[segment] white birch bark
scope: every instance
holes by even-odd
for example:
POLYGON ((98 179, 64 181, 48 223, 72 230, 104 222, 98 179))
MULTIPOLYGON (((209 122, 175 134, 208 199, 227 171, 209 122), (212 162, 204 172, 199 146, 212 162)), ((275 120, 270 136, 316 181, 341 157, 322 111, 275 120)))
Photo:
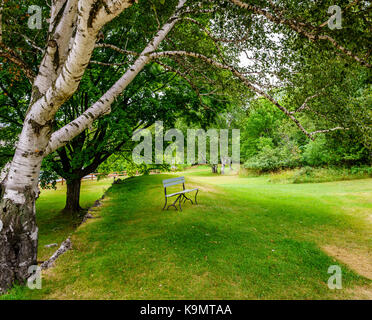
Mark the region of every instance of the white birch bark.
POLYGON ((42 61, 40 65, 38 74, 33 84, 34 90, 37 94, 37 96, 41 94, 45 94, 47 90, 56 79, 57 76, 66 59, 72 35, 77 23, 77 10, 78 0, 60 0, 55 2, 51 9, 51 15, 49 29, 49 35, 48 46, 42 61))

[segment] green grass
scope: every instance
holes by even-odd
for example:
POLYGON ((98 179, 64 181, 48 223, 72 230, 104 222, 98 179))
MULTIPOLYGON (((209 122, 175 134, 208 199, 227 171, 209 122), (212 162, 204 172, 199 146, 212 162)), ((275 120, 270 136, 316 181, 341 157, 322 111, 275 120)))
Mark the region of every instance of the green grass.
MULTIPOLYGON (((48 244, 55 243, 61 244, 76 228, 81 221, 81 219, 74 219, 68 214, 62 212, 65 205, 66 197, 66 183, 62 186, 59 182, 57 185, 57 190, 42 190, 41 194, 36 204, 37 218, 37 222, 39 229, 39 247, 38 260, 42 261, 49 258, 56 249, 55 247, 49 248, 43 247, 48 244)), ((82 208, 87 208, 92 206, 97 199, 101 197, 110 186, 112 182, 112 179, 106 179, 98 181, 82 180, 82 187, 80 203, 82 208)))
MULTIPOLYGON (((326 254, 321 248, 328 246, 344 248, 357 258, 367 258, 371 256, 372 179, 312 184, 272 184, 267 182, 267 177, 240 177, 232 175, 221 176, 209 173, 210 168, 196 168, 173 176, 186 175, 187 187, 200 187, 198 199, 200 205, 185 204, 183 212, 177 212, 172 208, 168 211, 162 211, 163 191, 161 180, 173 175, 155 175, 131 178, 109 189, 103 205, 95 213, 96 219, 91 219, 77 229, 72 238, 74 249, 61 256, 55 267, 43 273, 43 288, 39 290, 17 288, 3 298, 12 299, 334 299, 364 297, 360 292, 371 294, 372 282, 352 269, 353 265, 347 265, 326 254), (343 290, 330 290, 327 285, 329 265, 339 264, 342 268, 343 290)), ((50 234, 57 213, 48 216, 49 200, 55 200, 51 191, 40 199, 45 199, 44 210, 38 202, 39 209, 38 216, 41 244, 58 241, 59 233, 50 234)))

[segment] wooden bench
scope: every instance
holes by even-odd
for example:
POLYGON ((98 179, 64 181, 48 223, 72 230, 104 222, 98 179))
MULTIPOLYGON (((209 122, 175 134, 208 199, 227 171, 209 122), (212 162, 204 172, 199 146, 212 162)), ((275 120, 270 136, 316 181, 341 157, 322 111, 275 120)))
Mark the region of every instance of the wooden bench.
POLYGON ((163 182, 165 197, 165 204, 163 208, 163 210, 166 208, 167 204, 167 199, 171 197, 177 196, 176 200, 170 205, 168 205, 167 209, 168 211, 169 207, 174 206, 176 210, 178 210, 176 206, 177 200, 179 203, 179 207, 181 212, 182 210, 181 205, 182 201, 185 202, 188 200, 193 204, 192 200, 186 196, 186 193, 194 191, 196 191, 195 198, 195 204, 197 204, 197 200, 198 188, 189 189, 185 189, 185 178, 183 177, 176 177, 178 178, 164 179, 163 182), (183 190, 169 194, 167 194, 167 187, 169 187, 175 185, 179 185, 177 184, 182 184, 183 186, 183 190))

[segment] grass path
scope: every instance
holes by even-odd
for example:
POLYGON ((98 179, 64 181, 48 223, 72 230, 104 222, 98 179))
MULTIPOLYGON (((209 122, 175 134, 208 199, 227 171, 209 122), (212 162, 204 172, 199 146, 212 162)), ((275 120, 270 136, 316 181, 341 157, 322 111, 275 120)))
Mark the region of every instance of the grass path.
MULTIPOLYGON (((170 175, 156 175, 132 178, 110 189, 107 198, 95 213, 96 218, 79 227, 72 237, 73 249, 58 260, 56 267, 43 273, 43 290, 32 290, 25 288, 17 288, 4 298, 61 299, 314 299, 371 298, 372 281, 368 280, 372 254, 372 202, 372 179, 313 184, 280 185, 267 183, 267 178, 244 178, 213 175, 204 169, 185 171, 187 187, 199 186, 201 190, 198 195, 199 205, 185 204, 183 212, 162 211, 163 195, 161 180, 170 175), (342 267, 343 290, 330 290, 327 285, 328 267, 336 264, 342 267)), ((46 213, 40 217, 41 243, 57 242, 58 231, 52 233, 53 216, 48 223, 46 213)))

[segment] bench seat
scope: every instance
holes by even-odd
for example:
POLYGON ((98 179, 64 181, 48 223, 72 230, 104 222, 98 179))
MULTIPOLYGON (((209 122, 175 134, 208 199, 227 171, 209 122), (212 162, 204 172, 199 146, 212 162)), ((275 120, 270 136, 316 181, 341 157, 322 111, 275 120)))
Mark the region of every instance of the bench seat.
POLYGON ((188 189, 177 192, 171 194, 167 194, 166 197, 170 197, 184 193, 190 192, 193 191, 198 190, 198 188, 193 188, 195 189, 188 189))

